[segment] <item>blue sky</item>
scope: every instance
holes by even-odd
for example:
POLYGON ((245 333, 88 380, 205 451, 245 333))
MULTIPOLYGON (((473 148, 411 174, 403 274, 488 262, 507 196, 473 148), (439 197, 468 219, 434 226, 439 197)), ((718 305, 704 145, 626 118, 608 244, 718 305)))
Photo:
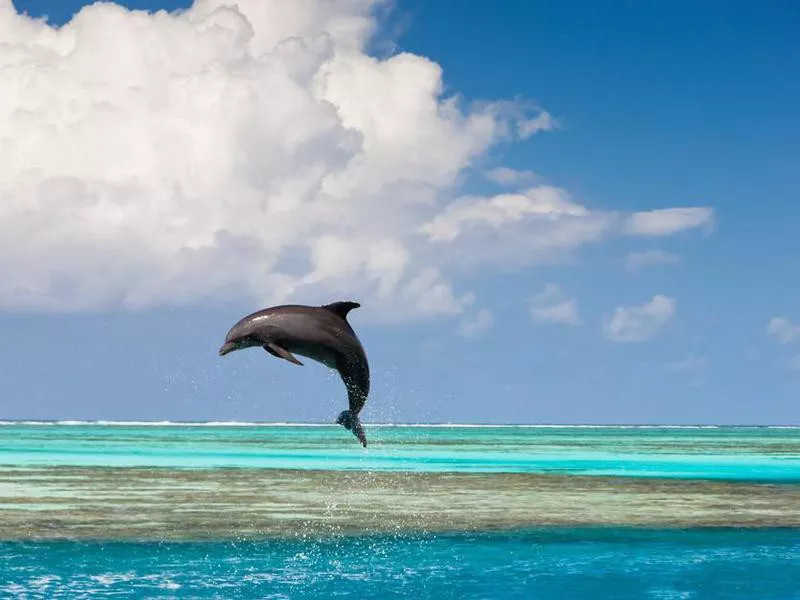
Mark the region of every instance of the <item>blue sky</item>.
MULTIPOLYGON (((373 390, 362 417, 367 422, 696 423, 800 423, 800 260, 800 238, 797 234, 800 139, 800 40, 800 8, 794 2, 521 2, 422 2, 414 0, 380 12, 380 28, 369 47, 379 59, 405 51, 440 65, 445 94, 458 93, 464 103, 503 98, 545 109, 558 125, 514 142, 482 147, 436 202, 502 193, 484 173, 499 167, 536 173, 535 181, 567 190, 572 201, 592 211, 635 213, 674 207, 709 207, 714 219, 701 227, 684 227, 673 235, 616 235, 577 245, 567 256, 518 264, 530 247, 487 242, 504 250, 504 260, 491 262, 464 245, 446 276, 457 290, 474 292, 476 301, 461 313, 428 315, 396 323, 370 313, 368 288, 349 295, 339 284, 311 289, 308 302, 354 297, 366 305, 350 316, 370 356, 373 390), (492 316, 470 336, 459 334, 465 323, 478 319, 479 309, 492 316), (654 264, 632 269, 630 254, 646 252, 654 264), (635 312, 660 295, 669 300, 670 307, 635 312)), ((190 295, 147 302, 132 308, 113 301, 73 308, 82 281, 70 279, 70 302, 25 305, 25 301, 6 302, 0 320, 5 342, 0 349, 1 418, 331 421, 346 402, 340 381, 318 364, 296 367, 255 350, 218 357, 215 353, 229 327, 241 316, 262 306, 252 294, 190 295)), ((17 10, 64 25, 81 2, 15 1, 17 10)), ((49 256, 27 244, 13 257, 18 273, 49 256)), ((253 257, 233 251, 223 264, 233 272, 253 257)), ((131 8, 178 8, 189 3, 125 2, 131 8)), ((393 229, 375 216, 356 226, 393 229)), ((509 229, 499 240, 543 233, 509 229)), ((126 279, 129 262, 103 277, 126 279)), ((414 255, 414 265, 422 270, 434 254, 414 255)), ((104 74, 115 67, 110 61, 91 72, 104 74)), ((383 310, 398 312, 402 297, 383 310)), ((171 169, 183 169, 179 156, 171 169)))

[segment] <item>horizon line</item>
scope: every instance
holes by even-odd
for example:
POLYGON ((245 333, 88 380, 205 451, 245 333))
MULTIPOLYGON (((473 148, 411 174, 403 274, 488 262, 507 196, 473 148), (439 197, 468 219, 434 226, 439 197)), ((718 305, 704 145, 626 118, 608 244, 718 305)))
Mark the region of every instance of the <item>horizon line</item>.
MULTIPOLYGON (((446 422, 364 422, 365 425, 376 427, 493 427, 549 428, 568 427, 581 428, 746 428, 800 428, 800 423, 747 423, 731 424, 709 423, 666 423, 644 422, 595 423, 588 422, 566 423, 544 422, 540 423, 514 422, 490 423, 484 422, 446 422)), ((9 425, 75 425, 134 426, 226 426, 255 427, 262 426, 289 427, 293 426, 338 427, 337 423, 308 421, 262 421, 220 420, 110 419, 0 419, 0 426, 9 425)))

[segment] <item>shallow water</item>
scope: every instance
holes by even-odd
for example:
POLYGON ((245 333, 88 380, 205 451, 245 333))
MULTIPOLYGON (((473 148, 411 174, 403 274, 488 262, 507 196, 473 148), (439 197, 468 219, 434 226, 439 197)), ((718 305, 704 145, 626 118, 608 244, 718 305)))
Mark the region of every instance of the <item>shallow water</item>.
POLYGON ((760 481, 800 481, 800 429, 783 428, 528 427, 460 427, 366 426, 370 444, 367 449, 360 448, 352 435, 339 426, 201 426, 179 425, 148 426, 138 425, 28 425, 0 424, 0 465, 35 466, 39 465, 192 468, 216 468, 220 467, 417 472, 556 473, 583 475, 686 479, 691 478, 760 481))

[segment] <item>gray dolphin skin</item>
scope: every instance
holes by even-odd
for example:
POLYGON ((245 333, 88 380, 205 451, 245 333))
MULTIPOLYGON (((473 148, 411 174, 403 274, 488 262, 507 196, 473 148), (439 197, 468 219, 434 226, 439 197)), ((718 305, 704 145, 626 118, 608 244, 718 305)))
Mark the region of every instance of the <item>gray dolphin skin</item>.
POLYGON ((348 312, 361 306, 358 302, 342 301, 321 306, 284 305, 267 308, 245 316, 231 328, 219 350, 220 356, 249 347, 261 346, 270 354, 298 365, 303 365, 293 354, 309 358, 337 371, 345 385, 348 395, 349 409, 341 412, 335 421, 355 435, 364 447, 368 444, 358 415, 367 399, 370 385, 369 367, 365 352, 359 339, 347 320, 348 312))

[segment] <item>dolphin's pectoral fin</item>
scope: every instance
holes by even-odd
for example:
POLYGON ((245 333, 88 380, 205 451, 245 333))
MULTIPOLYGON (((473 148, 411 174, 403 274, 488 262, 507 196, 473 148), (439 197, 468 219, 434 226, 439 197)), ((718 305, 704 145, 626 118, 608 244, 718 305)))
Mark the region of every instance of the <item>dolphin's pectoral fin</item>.
POLYGON ((263 346, 266 351, 276 357, 284 359, 290 362, 298 365, 303 366, 303 363, 298 360, 293 354, 284 348, 272 342, 269 342, 263 346))

